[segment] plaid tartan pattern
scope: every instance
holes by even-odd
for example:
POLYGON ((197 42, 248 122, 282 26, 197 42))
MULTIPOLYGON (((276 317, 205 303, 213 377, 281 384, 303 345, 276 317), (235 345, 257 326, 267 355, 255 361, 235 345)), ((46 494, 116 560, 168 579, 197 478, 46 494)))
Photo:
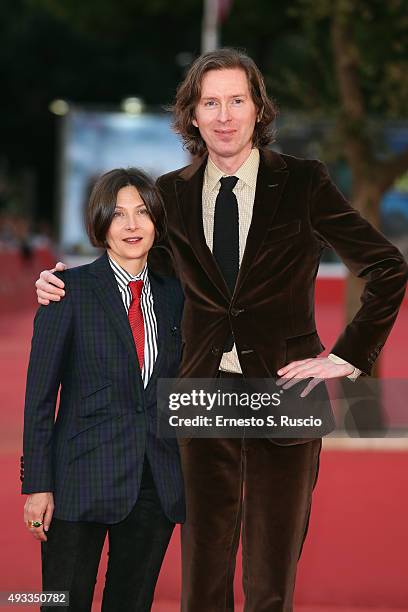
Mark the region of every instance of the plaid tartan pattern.
POLYGON ((183 485, 177 446, 156 438, 156 385, 158 377, 172 377, 177 375, 181 348, 180 323, 183 305, 183 295, 177 280, 149 274, 158 326, 158 356, 147 388, 143 388, 134 341, 120 293, 106 254, 91 264, 59 273, 66 285, 66 297, 62 300, 40 308, 36 314, 27 379, 24 424, 24 474, 22 493, 54 491, 55 515, 59 519, 94 521, 113 523, 120 521, 128 514, 137 499, 145 454, 149 460, 159 496, 166 515, 175 522, 183 522, 185 515, 183 485), (60 385, 60 403, 56 420, 55 409, 60 385))

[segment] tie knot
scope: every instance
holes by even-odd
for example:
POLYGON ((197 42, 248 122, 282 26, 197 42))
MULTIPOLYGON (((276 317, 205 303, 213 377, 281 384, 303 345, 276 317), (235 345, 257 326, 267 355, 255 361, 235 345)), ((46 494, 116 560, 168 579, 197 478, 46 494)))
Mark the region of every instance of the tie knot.
POLYGON ((234 176, 228 176, 220 179, 221 186, 220 191, 232 191, 236 184, 238 180, 238 177, 234 176))
POLYGON ((135 281, 130 281, 128 284, 129 287, 132 295, 133 300, 137 300, 139 303, 143 287, 143 280, 137 280, 135 281))

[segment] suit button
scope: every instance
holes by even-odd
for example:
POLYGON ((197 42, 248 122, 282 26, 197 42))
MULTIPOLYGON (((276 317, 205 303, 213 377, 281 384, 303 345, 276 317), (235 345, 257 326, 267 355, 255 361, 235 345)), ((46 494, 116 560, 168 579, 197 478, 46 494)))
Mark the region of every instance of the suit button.
POLYGON ((244 309, 232 308, 230 312, 233 317, 237 317, 242 313, 244 312, 244 309))
POLYGON ((220 351, 221 350, 217 347, 213 346, 211 349, 211 353, 214 355, 218 355, 220 351))

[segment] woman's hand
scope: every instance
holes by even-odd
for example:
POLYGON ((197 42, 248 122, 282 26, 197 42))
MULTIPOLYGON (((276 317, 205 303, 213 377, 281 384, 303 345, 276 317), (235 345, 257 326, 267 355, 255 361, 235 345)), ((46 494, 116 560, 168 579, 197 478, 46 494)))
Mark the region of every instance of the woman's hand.
POLYGON ((45 533, 49 528, 51 522, 54 509, 54 500, 52 492, 42 492, 38 493, 29 494, 24 507, 24 520, 27 527, 34 537, 36 539, 40 541, 48 541, 45 533), (37 521, 42 523, 39 527, 32 527, 29 521, 37 521))

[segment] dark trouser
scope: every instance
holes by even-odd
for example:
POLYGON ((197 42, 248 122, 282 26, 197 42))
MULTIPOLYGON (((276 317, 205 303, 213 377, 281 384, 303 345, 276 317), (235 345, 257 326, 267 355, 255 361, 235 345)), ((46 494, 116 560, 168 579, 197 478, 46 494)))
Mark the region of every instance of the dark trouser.
POLYGON ((187 520, 182 529, 183 582, 182 612, 230 612, 234 610, 233 586, 236 554, 242 525, 243 569, 243 585, 245 596, 245 612, 291 612, 293 608, 293 595, 297 565, 308 526, 312 492, 317 479, 321 439, 293 446, 279 446, 266 439, 193 439, 180 447, 186 492, 187 520))
MULTIPOLYGON (((156 490, 148 461, 145 459, 141 486, 137 502, 128 516, 121 522, 111 525, 87 522, 75 522, 53 519, 48 534, 48 541, 42 544, 42 560, 43 590, 69 591, 70 603, 69 610, 77 612, 89 612, 91 608, 98 567, 105 538, 107 532, 109 539, 109 557, 102 606, 102 612, 148 612, 151 608, 155 587, 164 555, 175 525, 164 515, 156 490)), ((41 610, 50 611, 56 608, 45 606, 41 610)))

